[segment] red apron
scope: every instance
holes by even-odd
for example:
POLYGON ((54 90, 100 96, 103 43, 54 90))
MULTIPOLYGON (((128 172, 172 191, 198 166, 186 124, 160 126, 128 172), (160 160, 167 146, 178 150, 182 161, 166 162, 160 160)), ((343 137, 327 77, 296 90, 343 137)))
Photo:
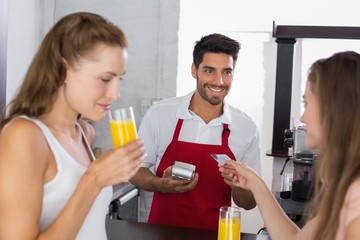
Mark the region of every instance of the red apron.
POLYGON ((230 132, 227 124, 223 124, 222 145, 215 145, 201 144, 179 141, 178 139, 183 119, 179 119, 176 126, 173 137, 162 158, 156 173, 160 178, 166 168, 173 165, 174 161, 180 161, 192 164, 196 166, 196 170, 199 174, 199 180, 196 187, 192 190, 184 193, 165 193, 155 192, 153 196, 152 204, 148 220, 148 223, 207 229, 218 229, 219 206, 229 206, 231 203, 231 188, 226 184, 218 169, 217 162, 212 158, 210 154, 226 154, 232 159, 236 159, 228 146, 228 139, 230 132))

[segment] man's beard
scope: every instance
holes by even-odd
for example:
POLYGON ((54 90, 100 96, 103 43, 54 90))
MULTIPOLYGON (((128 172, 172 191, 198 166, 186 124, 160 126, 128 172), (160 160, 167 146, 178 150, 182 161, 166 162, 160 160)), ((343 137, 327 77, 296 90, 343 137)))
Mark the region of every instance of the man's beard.
MULTIPOLYGON (((209 97, 206 92, 206 89, 208 85, 206 83, 203 87, 201 84, 198 78, 197 79, 197 90, 202 98, 206 101, 210 103, 212 105, 218 105, 223 103, 223 99, 221 97, 217 96, 215 96, 209 97)), ((224 89, 226 93, 228 92, 228 88, 224 87, 224 89)))

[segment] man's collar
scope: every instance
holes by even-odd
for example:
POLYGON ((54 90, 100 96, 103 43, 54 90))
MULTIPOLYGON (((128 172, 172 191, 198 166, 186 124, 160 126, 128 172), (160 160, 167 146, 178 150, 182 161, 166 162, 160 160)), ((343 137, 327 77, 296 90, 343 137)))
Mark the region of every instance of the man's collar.
MULTIPOLYGON (((180 105, 178 109, 176 114, 177 118, 184 119, 192 119, 198 116, 189 109, 191 99, 195 92, 196 91, 193 91, 183 97, 180 103, 180 105)), ((217 118, 216 119, 221 123, 231 124, 232 120, 232 114, 231 116, 230 106, 224 100, 223 105, 223 114, 217 118)))
POLYGON ((182 97, 179 108, 178 108, 176 116, 181 119, 191 119, 195 117, 196 115, 192 112, 191 112, 189 108, 191 99, 195 92, 196 91, 193 91, 188 94, 182 97))

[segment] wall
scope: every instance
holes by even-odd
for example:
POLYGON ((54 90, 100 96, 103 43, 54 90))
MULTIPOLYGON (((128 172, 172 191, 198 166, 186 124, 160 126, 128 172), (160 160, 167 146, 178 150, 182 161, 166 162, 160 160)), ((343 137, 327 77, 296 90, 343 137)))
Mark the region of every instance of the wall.
POLYGON ((22 81, 26 70, 38 46, 40 37, 40 24, 41 8, 39 0, 30 0, 26 1, 20 0, 12 0, 8 2, 8 22, 7 67, 7 90, 6 88, 7 96, 7 103, 13 97, 22 81))
POLYGON ((6 104, 6 94, 7 64, 7 46, 8 30, 7 32, 8 26, 8 0, 4 0, 0 1, 0 109, 2 109, 6 104))

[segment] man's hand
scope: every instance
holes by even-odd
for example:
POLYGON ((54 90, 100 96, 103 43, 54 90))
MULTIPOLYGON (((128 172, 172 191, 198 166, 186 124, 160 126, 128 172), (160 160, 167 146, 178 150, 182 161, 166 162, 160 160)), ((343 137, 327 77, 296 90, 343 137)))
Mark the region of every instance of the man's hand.
POLYGON ((195 188, 197 184, 199 178, 199 174, 197 173, 196 172, 194 177, 191 181, 187 180, 183 180, 173 179, 172 176, 172 166, 169 166, 163 173, 163 175, 161 179, 160 178, 161 184, 161 188, 163 193, 180 193, 184 192, 189 191, 195 188))

